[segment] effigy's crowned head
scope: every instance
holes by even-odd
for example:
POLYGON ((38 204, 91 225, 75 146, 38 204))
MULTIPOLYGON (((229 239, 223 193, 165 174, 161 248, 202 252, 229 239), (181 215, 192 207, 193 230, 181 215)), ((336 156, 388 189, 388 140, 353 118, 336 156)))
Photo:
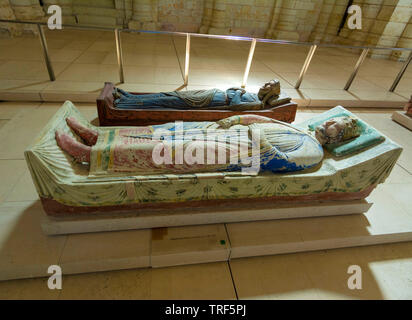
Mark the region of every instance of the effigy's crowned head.
POLYGON ((258 96, 260 100, 264 100, 263 99, 266 95, 270 93, 272 97, 273 96, 279 96, 280 94, 280 84, 279 80, 275 79, 274 79, 267 82, 259 89, 258 96))
POLYGON ((351 117, 345 116, 328 119, 320 125, 316 127, 315 132, 316 139, 323 145, 342 142, 360 136, 360 129, 358 125, 357 120, 351 117))

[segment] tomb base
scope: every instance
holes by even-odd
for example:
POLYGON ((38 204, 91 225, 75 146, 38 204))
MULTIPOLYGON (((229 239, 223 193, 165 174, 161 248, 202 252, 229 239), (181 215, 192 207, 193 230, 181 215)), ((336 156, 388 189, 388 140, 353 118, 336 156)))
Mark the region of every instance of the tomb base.
POLYGON ((412 130, 412 117, 406 115, 404 111, 395 111, 392 115, 392 120, 393 120, 398 123, 407 128, 410 130, 412 130))

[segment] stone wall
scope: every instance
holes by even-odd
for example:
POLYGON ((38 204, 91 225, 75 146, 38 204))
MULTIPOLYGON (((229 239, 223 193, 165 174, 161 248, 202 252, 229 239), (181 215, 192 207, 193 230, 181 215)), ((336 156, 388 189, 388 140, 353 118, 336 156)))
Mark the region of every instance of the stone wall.
MULTIPOLYGON (((0 0, 0 19, 12 20, 16 19, 16 17, 9 0, 0 0)), ((3 30, 7 30, 12 36, 16 36, 21 35, 23 30, 23 26, 21 25, 14 24, 0 23, 0 29, 3 30)))
MULTIPOLYGON (((41 0, 0 0, 0 16, 4 18, 37 21, 47 21, 47 7, 52 4, 59 4, 63 10, 63 23, 117 27, 125 27, 144 30, 159 30, 239 35, 301 41, 336 43, 354 45, 391 46, 412 47, 412 0, 353 0, 363 9, 362 30, 349 30, 346 23, 342 30, 339 29, 348 5, 349 0, 41 0)), ((405 59, 408 53, 379 51, 370 53, 374 56, 382 58, 405 59)), ((21 32, 18 27, 7 25, 7 29, 13 34, 21 32)))
MULTIPOLYGON (((0 16, 6 15, 18 20, 33 21, 45 21, 46 17, 44 12, 38 0, 1 0, 2 5, 0 5, 0 16), (5 9, 3 12, 3 7, 5 9)), ((37 33, 36 26, 32 25, 16 25, 8 24, 6 27, 9 32, 13 35, 21 34, 22 32, 26 32, 37 33)))
MULTIPOLYGON (((362 30, 349 30, 347 26, 342 30, 336 42, 351 45, 362 45, 384 47, 411 47, 410 39, 411 35, 407 28, 412 16, 412 0, 355 0, 354 4, 361 6, 363 15, 362 22, 362 30)), ((377 58, 388 58, 404 60, 408 56, 408 52, 375 50, 370 55, 377 58)))

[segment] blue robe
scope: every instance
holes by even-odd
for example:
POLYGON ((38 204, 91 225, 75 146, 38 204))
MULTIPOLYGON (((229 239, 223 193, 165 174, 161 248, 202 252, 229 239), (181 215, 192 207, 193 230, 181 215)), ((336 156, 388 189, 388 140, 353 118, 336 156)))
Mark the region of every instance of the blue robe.
POLYGON ((231 106, 236 106, 244 104, 253 104, 260 105, 261 102, 256 94, 245 92, 244 90, 233 88, 224 91, 216 89, 210 90, 203 90, 175 92, 170 92, 136 95, 117 88, 117 94, 119 96, 114 102, 116 107, 122 109, 160 109, 164 108, 183 109, 230 109, 231 106), (225 106, 228 108, 221 108, 225 106))

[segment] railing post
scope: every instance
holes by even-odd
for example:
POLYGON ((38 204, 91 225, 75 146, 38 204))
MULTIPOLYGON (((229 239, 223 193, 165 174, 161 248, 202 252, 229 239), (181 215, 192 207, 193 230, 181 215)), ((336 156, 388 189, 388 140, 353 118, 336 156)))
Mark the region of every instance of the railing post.
POLYGON ((187 33, 186 38, 186 47, 185 62, 184 81, 184 86, 187 86, 188 84, 189 71, 190 57, 190 39, 191 41, 190 35, 191 34, 187 33))
POLYGON ((364 48, 357 62, 353 71, 344 88, 344 90, 346 90, 347 91, 350 87, 359 70, 360 67, 363 63, 369 51, 369 48, 365 49, 364 48))
POLYGON ((394 92, 397 86, 405 72, 408 66, 412 60, 412 51, 409 55, 409 56, 403 65, 401 69, 393 83, 389 91, 392 92, 394 92))
POLYGON ((48 50, 47 42, 45 36, 42 26, 39 24, 37 24, 38 29, 40 38, 40 40, 43 51, 44 58, 48 72, 50 81, 54 81, 56 80, 55 76, 51 62, 48 50))
POLYGON ((123 62, 123 55, 121 42, 120 33, 119 29, 115 29, 115 35, 116 45, 117 57, 119 72, 120 83, 124 83, 124 79, 123 62))
POLYGON ((249 74, 251 65, 253 58, 256 45, 256 39, 254 38, 251 43, 249 54, 245 70, 241 86, 243 88, 245 88, 249 74))
POLYGON ((299 77, 295 86, 295 89, 299 89, 300 86, 302 82, 303 78, 306 73, 314 54, 317 48, 317 45, 313 45, 311 46, 305 61, 300 73, 299 77))

